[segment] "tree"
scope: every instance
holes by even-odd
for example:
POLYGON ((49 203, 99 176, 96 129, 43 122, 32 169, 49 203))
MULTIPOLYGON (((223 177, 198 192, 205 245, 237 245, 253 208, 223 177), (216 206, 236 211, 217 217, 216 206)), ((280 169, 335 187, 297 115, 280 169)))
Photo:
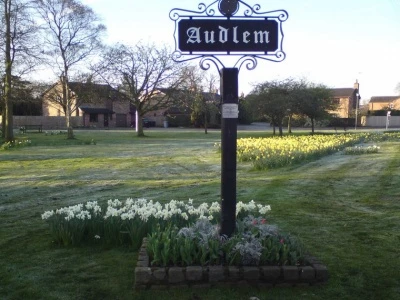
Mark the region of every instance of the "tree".
POLYGON ((13 129, 12 103, 11 100, 11 82, 12 70, 11 47, 11 11, 12 9, 11 0, 3 0, 4 6, 5 33, 5 65, 4 88, 4 92, 3 96, 4 102, 4 108, 3 112, 4 118, 3 126, 4 138, 6 142, 10 142, 14 140, 13 129))
POLYGON ((208 133, 208 127, 211 114, 216 114, 217 110, 216 101, 220 100, 216 92, 216 88, 218 77, 212 73, 206 73, 198 69, 198 67, 193 66, 189 66, 183 69, 182 82, 180 86, 181 92, 181 97, 175 97, 180 101, 180 105, 191 111, 191 119, 195 126, 203 126, 206 134, 208 133))
POLYGON ((253 109, 253 115, 259 118, 266 117, 274 127, 274 135, 275 133, 275 126, 278 126, 279 130, 279 135, 282 136, 283 132, 282 125, 284 117, 291 113, 295 112, 296 107, 294 104, 296 101, 296 93, 298 89, 299 83, 292 78, 287 78, 289 79, 269 81, 258 84, 246 98, 246 100, 253 109))
POLYGON ((165 47, 157 48, 155 45, 138 43, 134 47, 121 44, 109 48, 103 54, 99 63, 93 66, 93 70, 100 79, 115 88, 124 95, 136 109, 136 131, 138 136, 144 136, 143 127, 141 120, 144 115, 149 112, 170 107, 175 102, 172 96, 182 80, 180 66, 173 61, 169 50, 165 47))
POLYGON ((338 104, 334 100, 332 93, 332 91, 325 86, 321 84, 307 83, 307 85, 299 90, 298 89, 299 100, 296 105, 299 112, 305 115, 310 118, 311 122, 312 130, 312 135, 314 132, 315 124, 315 120, 324 118, 329 117, 329 111, 336 110, 338 104))
POLYGON ((238 123, 241 124, 251 124, 253 121, 253 117, 249 101, 246 100, 246 98, 243 93, 242 94, 239 98, 239 110, 238 123))
POLYGON ((89 58, 102 48, 101 39, 102 35, 106 29, 105 26, 100 23, 99 19, 92 9, 82 4, 75 0, 34 0, 36 4, 36 8, 39 14, 46 32, 45 43, 49 49, 43 53, 48 57, 49 65, 61 73, 60 80, 62 87, 61 101, 65 108, 66 124, 68 131, 68 139, 73 138, 73 130, 70 121, 72 113, 72 104, 70 90, 68 84, 71 76, 73 76, 73 69, 84 64, 89 58))
POLYGON ((14 95, 13 97, 13 86, 17 86, 17 83, 13 83, 13 79, 19 80, 21 76, 31 72, 40 60, 40 43, 38 37, 39 28, 33 18, 29 1, 15 0, 0 0, 2 4, 0 10, 2 16, 1 21, 0 32, 1 36, 0 41, 0 59, 4 61, 4 67, 0 72, 2 76, 1 89, 1 98, 0 105, 2 109, 3 129, 2 134, 6 141, 11 141, 14 139, 13 132, 13 104, 18 98, 14 95))
MULTIPOLYGON (((259 118, 263 116, 269 119, 273 126, 279 126, 279 135, 282 135, 282 121, 285 116, 289 117, 289 124, 288 129, 290 133, 290 120, 292 115, 302 114, 310 118, 312 126, 312 133, 314 133, 315 121, 329 116, 329 111, 335 110, 337 107, 332 95, 332 91, 322 84, 309 83, 305 79, 297 80, 289 77, 288 79, 271 81, 258 84, 246 98, 250 102, 254 112, 259 118)), ((274 132, 275 135, 275 127, 274 132)))

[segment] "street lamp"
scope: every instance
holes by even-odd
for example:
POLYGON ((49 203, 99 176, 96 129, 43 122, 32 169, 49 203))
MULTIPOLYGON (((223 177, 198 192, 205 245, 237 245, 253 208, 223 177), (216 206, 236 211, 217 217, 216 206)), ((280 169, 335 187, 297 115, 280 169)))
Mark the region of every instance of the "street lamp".
POLYGON ((390 123, 391 111, 393 108, 393 103, 390 103, 389 106, 389 110, 387 111, 386 126, 386 130, 388 130, 389 124, 390 123))
POLYGON ((387 111, 386 126, 386 130, 388 130, 389 124, 390 123, 391 111, 387 111))
POLYGON ((359 101, 361 98, 359 93, 356 93, 356 103, 355 118, 355 130, 357 130, 358 114, 359 105, 359 101))

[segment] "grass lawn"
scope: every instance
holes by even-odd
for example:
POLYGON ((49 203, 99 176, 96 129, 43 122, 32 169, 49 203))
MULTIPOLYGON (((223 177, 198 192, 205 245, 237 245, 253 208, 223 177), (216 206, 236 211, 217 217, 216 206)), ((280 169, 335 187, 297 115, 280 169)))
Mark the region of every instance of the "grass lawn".
MULTIPOLYGON (((16 137, 30 139, 33 145, 0 152, 0 299, 248 299, 253 296, 263 299, 400 299, 400 142, 383 142, 378 154, 352 156, 339 153, 296 166, 266 171, 254 171, 250 163, 238 163, 237 178, 237 199, 246 202, 251 200, 272 206, 268 222, 278 224, 281 229, 300 237, 312 254, 321 260, 329 269, 330 279, 326 285, 313 287, 275 288, 266 290, 248 289, 216 289, 205 290, 173 289, 165 291, 136 292, 132 290, 137 253, 125 247, 113 248, 86 246, 78 248, 57 246, 52 243, 47 224, 40 219, 43 211, 95 200, 104 202, 110 199, 145 198, 161 202, 194 199, 195 204, 218 201, 220 196, 220 156, 213 144, 220 141, 220 132, 211 130, 206 136, 203 131, 191 130, 151 129, 146 131, 147 137, 138 139, 131 131, 86 131, 75 130, 77 140, 67 141, 65 135, 49 135, 34 133, 16 137)), ((239 137, 268 136, 265 132, 239 131, 239 137)))

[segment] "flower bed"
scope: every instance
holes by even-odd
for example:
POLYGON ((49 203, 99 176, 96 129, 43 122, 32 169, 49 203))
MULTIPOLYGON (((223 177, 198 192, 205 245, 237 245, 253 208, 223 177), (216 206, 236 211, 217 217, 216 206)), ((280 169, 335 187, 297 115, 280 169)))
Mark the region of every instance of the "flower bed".
POLYGON ((144 239, 139 252, 138 261, 135 270, 135 280, 134 287, 136 290, 151 289, 164 289, 176 287, 206 288, 216 286, 240 287, 253 286, 260 288, 266 288, 284 286, 306 286, 326 283, 329 277, 327 268, 319 261, 315 257, 307 256, 305 259, 306 264, 302 266, 229 266, 223 265, 201 266, 193 266, 179 267, 175 266, 165 267, 150 267, 150 259, 147 253, 147 239, 144 239))
POLYGON ((127 199, 124 204, 118 200, 109 200, 106 207, 101 207, 96 201, 44 212, 41 218, 49 223, 54 242, 66 245, 78 245, 91 242, 95 244, 103 243, 111 245, 129 244, 134 250, 140 248, 138 262, 135 272, 135 289, 156 288, 171 285, 199 286, 203 285, 226 284, 276 285, 289 284, 313 284, 325 282, 328 277, 327 268, 318 262, 307 257, 303 245, 293 236, 280 233, 276 225, 268 224, 266 216, 271 209, 269 205, 256 204, 253 200, 248 203, 238 202, 236 209, 236 229, 230 238, 219 234, 220 204, 215 202, 210 205, 203 203, 196 207, 191 199, 187 203, 173 200, 164 205, 143 199, 127 199))

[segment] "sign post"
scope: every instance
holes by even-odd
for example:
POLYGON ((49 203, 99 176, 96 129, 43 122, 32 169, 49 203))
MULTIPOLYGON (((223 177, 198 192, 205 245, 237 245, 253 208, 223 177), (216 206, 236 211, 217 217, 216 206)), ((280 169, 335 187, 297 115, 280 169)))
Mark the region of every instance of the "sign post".
POLYGON ((239 70, 236 68, 222 68, 221 73, 222 109, 221 132, 221 226, 220 233, 229 236, 231 236, 235 228, 236 218, 236 188, 237 136, 238 101, 238 78, 239 70))
POLYGON ((182 9, 171 9, 169 18, 175 22, 174 38, 175 42, 175 50, 172 55, 175 62, 184 62, 195 59, 200 59, 200 67, 204 70, 208 70, 211 62, 219 69, 222 96, 221 105, 222 122, 221 127, 221 226, 220 235, 231 236, 235 230, 236 218, 236 182, 237 140, 238 100, 238 76, 240 68, 245 65, 248 70, 253 70, 257 65, 257 60, 260 59, 277 62, 283 61, 286 56, 282 49, 283 38, 282 23, 288 19, 288 13, 284 10, 261 12, 261 6, 257 4, 252 6, 241 0, 217 0, 208 5, 200 3, 197 11, 182 9), (226 67, 223 59, 228 58, 236 57, 236 63, 231 67, 226 67))

